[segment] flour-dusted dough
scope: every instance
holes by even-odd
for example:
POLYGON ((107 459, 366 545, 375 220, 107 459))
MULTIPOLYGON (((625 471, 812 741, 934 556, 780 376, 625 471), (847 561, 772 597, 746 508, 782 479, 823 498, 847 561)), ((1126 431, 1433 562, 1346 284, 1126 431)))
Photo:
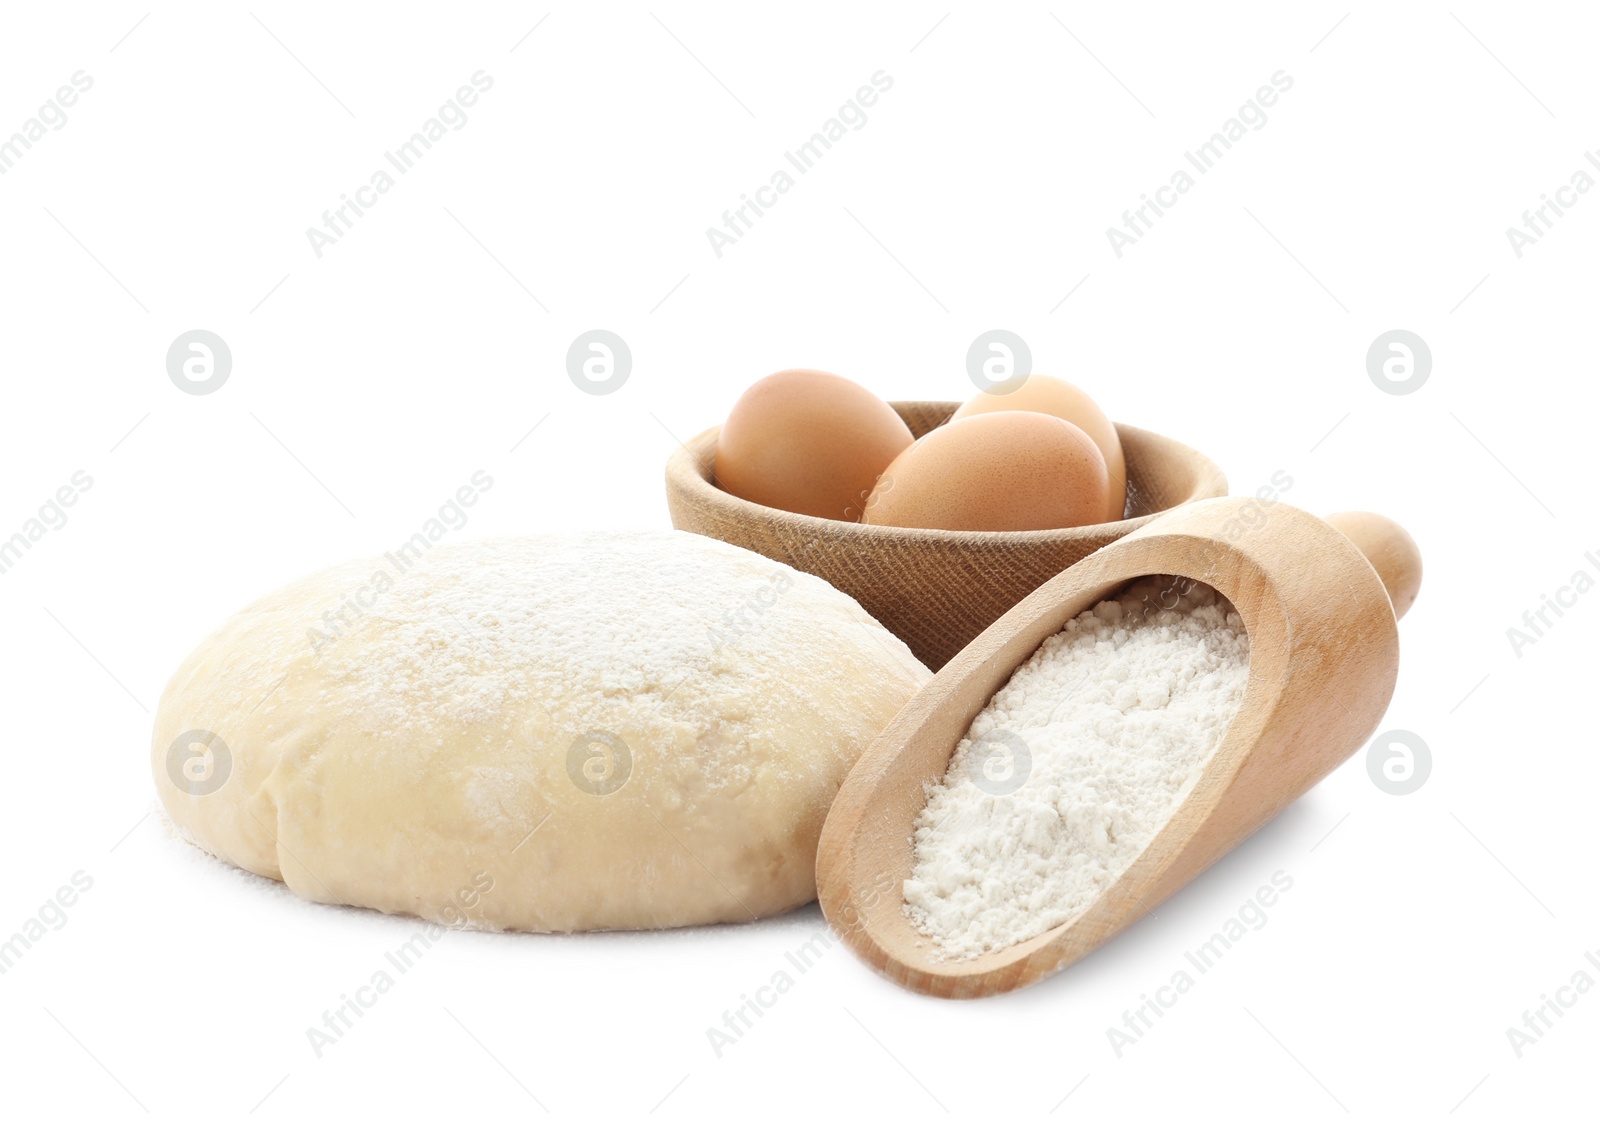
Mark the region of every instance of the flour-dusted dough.
POLYGON ((931 673, 851 599, 817 578, 709 538, 679 532, 580 534, 432 546, 425 554, 353 562, 307 577, 235 614, 182 664, 165 690, 153 734, 153 776, 169 814, 199 846, 316 901, 364 906, 450 924, 543 931, 660 927, 743 920, 781 912, 814 899, 814 854, 822 822, 847 769, 931 673))

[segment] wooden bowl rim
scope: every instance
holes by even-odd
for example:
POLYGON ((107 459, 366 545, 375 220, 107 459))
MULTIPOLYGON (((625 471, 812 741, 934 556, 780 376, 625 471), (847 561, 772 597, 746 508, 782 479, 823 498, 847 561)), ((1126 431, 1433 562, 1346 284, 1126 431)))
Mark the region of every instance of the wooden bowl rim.
MULTIPOLYGON (((667 479, 699 508, 712 511, 732 523, 746 523, 758 517, 785 525, 797 535, 891 546, 961 545, 970 547, 1027 545, 1056 546, 1076 541, 1099 542, 1110 536, 1120 538, 1172 510, 1197 501, 1226 495, 1227 481, 1220 468, 1204 454, 1175 439, 1123 423, 1114 423, 1120 437, 1130 436, 1165 449, 1192 469, 1193 483, 1185 496, 1166 508, 1116 521, 1056 529, 1025 531, 967 531, 876 526, 789 512, 746 500, 724 490, 711 481, 711 458, 721 426, 713 426, 693 436, 669 457, 667 479)), ((961 403, 953 401, 890 401, 890 406, 903 415, 902 408, 922 411, 947 407, 953 412, 961 403)))

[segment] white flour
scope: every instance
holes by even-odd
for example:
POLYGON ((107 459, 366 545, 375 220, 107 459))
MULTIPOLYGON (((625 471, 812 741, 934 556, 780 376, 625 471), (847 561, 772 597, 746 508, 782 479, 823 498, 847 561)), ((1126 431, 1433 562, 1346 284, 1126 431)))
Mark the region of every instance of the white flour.
POLYGON ((1157 576, 1138 581, 1120 596, 1079 615, 1042 645, 975 718, 941 783, 928 785, 928 804, 915 825, 913 873, 904 886, 907 915, 946 958, 968 958, 1034 937, 1079 915, 1134 862, 1193 786, 1242 702, 1248 674, 1248 641, 1242 622, 1229 603, 1203 584, 1157 576))

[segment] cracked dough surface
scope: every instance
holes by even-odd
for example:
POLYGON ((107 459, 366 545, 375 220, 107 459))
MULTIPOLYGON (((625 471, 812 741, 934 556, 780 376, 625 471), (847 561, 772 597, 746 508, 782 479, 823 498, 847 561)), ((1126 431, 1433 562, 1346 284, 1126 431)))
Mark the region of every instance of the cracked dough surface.
MULTIPOLYGON (((682 532, 572 534, 434 545, 410 558, 392 554, 324 569, 237 612, 181 664, 162 697, 152 738, 152 772, 167 811, 192 842, 246 870, 283 881, 302 897, 486 928, 543 931, 665 927, 753 919, 813 900, 816 837, 843 776, 870 740, 932 674, 852 600, 821 580, 728 544, 682 532), (189 741, 173 760, 174 741, 189 732, 214 733, 227 748, 225 781, 211 793, 185 780, 205 772, 205 743, 189 741)), ((212 751, 213 783, 225 757, 212 751)))

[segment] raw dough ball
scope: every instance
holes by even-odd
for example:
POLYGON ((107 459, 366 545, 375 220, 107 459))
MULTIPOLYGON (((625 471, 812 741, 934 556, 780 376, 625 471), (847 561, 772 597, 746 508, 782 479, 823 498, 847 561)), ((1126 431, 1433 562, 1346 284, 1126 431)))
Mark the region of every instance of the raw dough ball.
POLYGON ((235 614, 181 665, 162 696, 152 741, 155 783, 172 818, 199 846, 316 901, 364 906, 450 924, 543 931, 660 927, 747 920, 785 911, 815 898, 815 846, 826 813, 849 766, 931 673, 853 600, 817 578, 708 537, 660 532, 579 534, 440 545, 343 565, 309 576, 235 614))

